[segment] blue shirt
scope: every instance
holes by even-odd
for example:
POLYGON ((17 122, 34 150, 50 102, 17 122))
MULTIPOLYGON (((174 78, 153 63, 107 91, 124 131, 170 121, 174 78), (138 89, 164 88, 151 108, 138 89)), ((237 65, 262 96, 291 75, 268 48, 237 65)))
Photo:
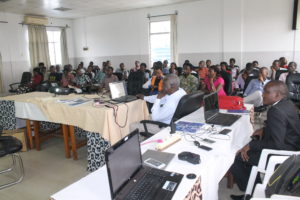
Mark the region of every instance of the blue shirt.
POLYGON ((251 80, 246 89, 244 93, 244 97, 248 96, 257 91, 259 91, 263 92, 264 85, 265 85, 271 80, 266 79, 263 83, 261 82, 257 79, 252 79, 254 80, 251 80))

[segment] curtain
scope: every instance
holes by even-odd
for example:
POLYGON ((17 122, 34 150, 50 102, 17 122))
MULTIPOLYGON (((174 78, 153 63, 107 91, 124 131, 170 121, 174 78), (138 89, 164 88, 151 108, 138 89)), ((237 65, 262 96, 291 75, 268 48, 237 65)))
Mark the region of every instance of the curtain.
POLYGON ((61 48, 62 63, 62 67, 63 66, 67 64, 69 64, 69 59, 67 45, 66 30, 65 28, 62 28, 61 31, 60 39, 61 45, 60 44, 61 48))
POLYGON ((50 66, 50 60, 48 43, 48 39, 46 29, 46 27, 42 26, 28 25, 29 44, 30 58, 31 63, 32 67, 37 67, 39 62, 44 62, 45 66, 50 66))
POLYGON ((177 16, 176 14, 172 14, 170 20, 171 18, 171 48, 172 58, 175 63, 178 63, 178 59, 177 44, 177 16))
POLYGON ((3 93, 4 91, 4 87, 2 77, 3 66, 2 63, 2 57, 0 52, 0 93, 3 93))

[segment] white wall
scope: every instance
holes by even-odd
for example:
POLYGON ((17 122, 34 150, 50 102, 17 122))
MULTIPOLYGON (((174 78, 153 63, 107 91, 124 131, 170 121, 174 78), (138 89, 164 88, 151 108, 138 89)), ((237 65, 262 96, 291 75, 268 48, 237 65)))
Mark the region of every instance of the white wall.
POLYGON ((215 63, 224 60, 228 61, 229 57, 235 57, 240 65, 244 66, 246 62, 258 60, 261 66, 269 66, 273 60, 281 56, 286 56, 288 60, 294 60, 300 64, 300 32, 291 31, 293 0, 203 0, 195 2, 123 12, 74 20, 74 34, 76 62, 83 61, 87 62, 91 60, 100 65, 102 61, 110 59, 115 67, 122 61, 127 65, 127 68, 132 67, 134 60, 140 60, 148 63, 149 59, 148 38, 148 23, 147 14, 156 15, 172 13, 176 10, 178 11, 178 47, 179 65, 187 58, 196 65, 200 60, 210 58, 215 63), (84 30, 86 30, 87 45, 89 48, 88 52, 81 49, 85 45, 85 35, 84 30))
MULTIPOLYGON (((26 24, 23 26, 19 24, 23 21, 23 16, 14 14, 0 12, 0 21, 6 21, 9 23, 0 23, 0 52, 2 56, 3 67, 2 72, 2 76, 4 87, 7 92, 10 83, 17 82, 21 81, 21 76, 24 71, 29 71, 32 67, 30 64, 29 52, 28 39, 28 32, 26 24)), ((49 19, 50 25, 61 26, 65 26, 67 23, 71 28, 67 29, 68 47, 69 55, 71 58, 71 62, 74 58, 74 52, 73 43, 74 45, 72 30, 72 25, 73 25, 71 20, 49 19)))

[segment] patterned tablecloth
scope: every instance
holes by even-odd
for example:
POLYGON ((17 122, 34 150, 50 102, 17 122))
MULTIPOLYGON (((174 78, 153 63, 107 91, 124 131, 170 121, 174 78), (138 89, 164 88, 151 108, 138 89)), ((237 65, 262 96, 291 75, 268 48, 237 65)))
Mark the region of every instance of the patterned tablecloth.
MULTIPOLYGON (((130 124, 141 120, 148 119, 149 115, 146 103, 143 100, 139 100, 124 104, 119 104, 112 108, 108 108, 104 106, 97 107, 93 106, 92 98, 100 97, 95 95, 77 95, 73 94, 64 96, 54 96, 50 93, 40 92, 33 92, 24 94, 4 97, 0 98, 0 102, 6 102, 11 101, 15 102, 16 112, 15 110, 16 115, 12 117, 42 121, 52 122, 60 124, 65 124, 77 127, 75 130, 76 135, 87 135, 88 164, 87 171, 93 171, 104 165, 104 154, 107 148, 128 134, 130 124), (91 100, 84 104, 76 106, 70 106, 59 101, 63 100, 78 99, 91 100)), ((7 104, 3 103, 1 105, 8 107, 0 110, 2 111, 9 109, 7 104)), ((10 117, 1 117, 1 121, 8 119, 10 117)), ((8 112, 5 116, 9 116, 8 112)))

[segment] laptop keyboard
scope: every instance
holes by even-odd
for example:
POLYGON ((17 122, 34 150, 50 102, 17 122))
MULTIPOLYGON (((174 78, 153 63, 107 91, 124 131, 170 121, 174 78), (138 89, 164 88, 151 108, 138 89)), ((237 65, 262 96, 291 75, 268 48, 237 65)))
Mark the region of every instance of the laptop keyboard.
POLYGON ((239 115, 235 115, 229 114, 218 113, 216 116, 209 120, 209 123, 214 124, 221 124, 227 126, 228 126, 235 122, 240 116, 239 115))
POLYGON ((112 100, 114 101, 121 102, 125 102, 132 101, 138 99, 134 96, 128 95, 129 96, 125 96, 118 98, 112 100))
POLYGON ((164 182, 165 182, 167 177, 169 176, 169 172, 168 172, 161 170, 153 169, 151 169, 145 173, 138 183, 133 189, 126 197, 125 200, 152 200, 158 188, 160 188, 164 182))

